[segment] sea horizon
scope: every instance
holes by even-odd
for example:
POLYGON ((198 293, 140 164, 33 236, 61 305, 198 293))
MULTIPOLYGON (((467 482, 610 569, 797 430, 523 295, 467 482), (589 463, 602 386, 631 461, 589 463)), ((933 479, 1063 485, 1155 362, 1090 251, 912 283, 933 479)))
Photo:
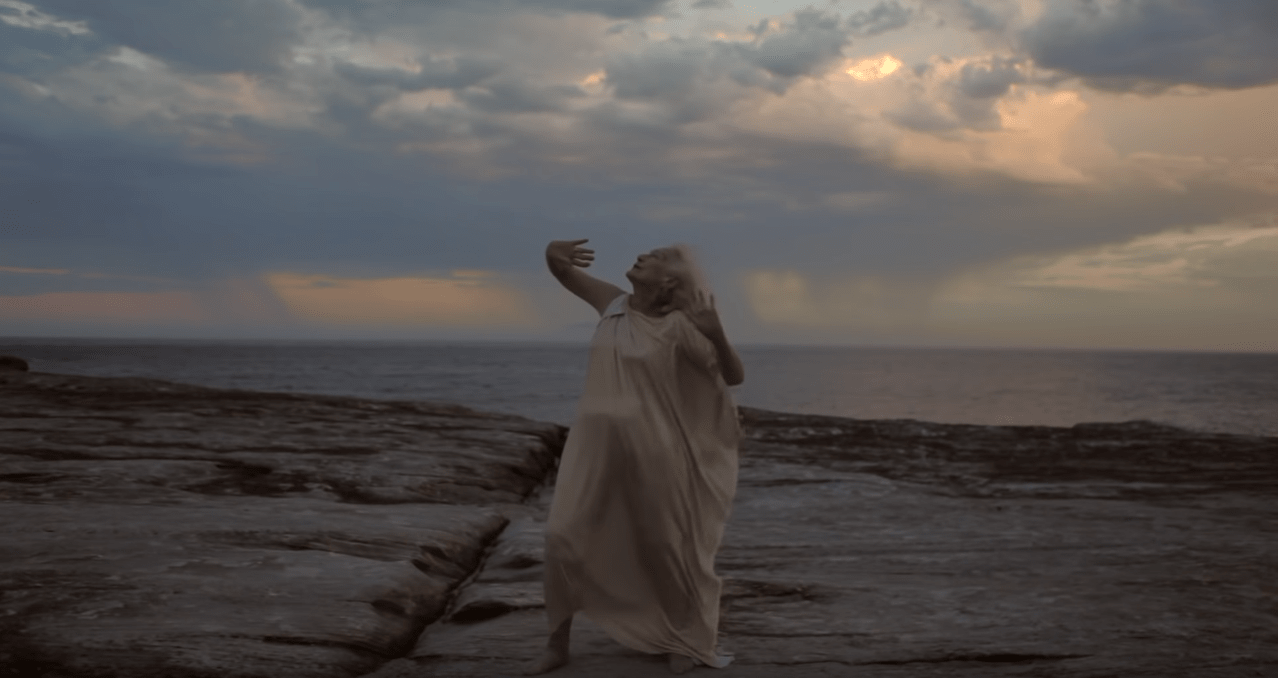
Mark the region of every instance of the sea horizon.
MULTIPOLYGON (((785 412, 863 419, 908 419, 951 424, 1073 426, 1077 424, 1144 420, 1199 431, 1276 436, 1276 368, 1275 353, 1117 349, 795 345, 742 343, 736 346, 748 373, 745 383, 731 389, 738 405, 785 412)), ((585 342, 433 339, 251 339, 79 337, 0 337, 0 352, 27 360, 32 371, 97 376, 145 377, 221 388, 443 402, 572 425, 585 378, 588 346, 585 342)))
MULTIPOLYGON (((423 344, 458 346, 484 345, 505 346, 589 347, 590 339, 522 338, 443 338, 357 337, 247 337, 241 336, 201 337, 49 335, 0 335, 0 344, 60 341, 72 341, 130 343, 154 342, 161 343, 292 344, 312 344, 335 343, 390 345, 423 344)), ((1274 355, 1279 360, 1279 349, 1260 350, 1244 349, 1236 350, 1183 348, 1042 346, 975 344, 852 343, 805 343, 732 341, 734 348, 765 349, 837 349, 957 351, 1018 351, 1130 353, 1250 355, 1274 355)))

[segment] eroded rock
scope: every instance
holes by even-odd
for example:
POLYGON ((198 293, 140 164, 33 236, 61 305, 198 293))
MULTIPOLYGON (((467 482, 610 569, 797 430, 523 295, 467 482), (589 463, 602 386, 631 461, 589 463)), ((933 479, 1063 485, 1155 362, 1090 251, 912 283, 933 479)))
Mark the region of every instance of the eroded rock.
POLYGON ((450 406, 217 390, 155 381, 5 372, 0 378, 0 596, 0 675, 160 677, 205 676, 349 676, 365 673, 410 650, 425 626, 443 614, 457 586, 471 575, 508 520, 501 509, 528 496, 554 462, 563 431, 557 426, 450 406))
POLYGON ((752 458, 809 465, 817 468, 862 473, 926 485, 937 491, 975 496, 1149 497, 1160 494, 1235 491, 1274 494, 1275 438, 1198 432, 1146 422, 1082 424, 1071 427, 956 425, 904 420, 857 420, 834 417, 789 414, 742 408, 752 458))
POLYGON ((112 480, 95 484, 114 488, 167 487, 205 495, 310 496, 357 503, 518 503, 541 482, 554 463, 563 428, 508 415, 489 414, 447 404, 376 401, 340 397, 264 393, 216 389, 143 379, 111 379, 44 374, 4 373, 0 375, 0 407, 5 419, 0 434, 0 451, 8 452, 3 479, 18 483, 37 478, 53 492, 77 493, 104 475, 112 480))

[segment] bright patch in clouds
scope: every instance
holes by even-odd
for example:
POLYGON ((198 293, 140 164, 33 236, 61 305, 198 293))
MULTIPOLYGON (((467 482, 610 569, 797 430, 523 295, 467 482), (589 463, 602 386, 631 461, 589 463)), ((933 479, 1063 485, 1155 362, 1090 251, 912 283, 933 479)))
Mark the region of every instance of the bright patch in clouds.
POLYGON ((915 330, 920 323, 930 290, 908 279, 869 275, 854 275, 821 280, 814 280, 795 270, 752 271, 742 278, 751 309, 757 319, 767 325, 806 328, 838 328, 851 329, 864 336, 904 330, 915 330))
POLYGON ((70 273, 69 269, 53 269, 35 268, 8 266, 0 266, 0 273, 44 274, 58 275, 62 275, 70 273))
POLYGON ((1032 264, 1022 272, 1013 274, 1006 284, 1012 287, 1072 288, 1124 292, 1169 292, 1182 287, 1214 288, 1240 280, 1268 281, 1273 278, 1277 242, 1275 228, 1229 225, 1180 230, 1139 237, 1130 241, 1062 255, 1032 264))
POLYGON ((485 327, 530 325, 536 322, 520 292, 498 282, 491 273, 478 271, 454 271, 450 277, 402 277, 378 279, 360 279, 286 273, 274 273, 266 277, 267 282, 291 314, 298 319, 325 324, 362 324, 384 326, 408 326, 485 327))
POLYGON ((747 273, 741 281, 756 320, 775 328, 837 330, 872 341, 880 337, 911 337, 910 341, 1069 347, 1101 344, 1114 348, 1273 350, 1276 318, 1275 252, 1279 242, 1273 225, 1224 224, 1164 232, 1121 243, 1045 256, 1022 257, 960 273, 927 286, 880 277, 858 276, 820 280, 794 270, 764 270, 747 273))
POLYGON ((894 57, 886 55, 837 66, 820 77, 799 81, 781 96, 761 94, 734 106, 734 126, 778 139, 834 144, 873 154, 900 168, 949 176, 991 173, 1038 184, 1080 185, 1094 183, 1121 163, 1096 130, 1083 122, 1090 108, 1077 91, 1021 83, 1032 76, 1025 67, 982 57, 936 59, 920 74, 905 71, 894 57))
POLYGON ((765 323, 803 325, 820 324, 824 316, 823 310, 818 307, 809 290, 810 285, 803 275, 795 271, 784 270, 780 271, 758 271, 747 273, 743 282, 753 311, 757 318, 765 323))
MULTIPOLYGON (((221 322, 239 330, 252 325, 284 327, 413 329, 514 328, 539 329, 538 317, 526 296, 490 271, 457 270, 440 277, 348 278, 339 276, 274 273, 260 279, 244 278, 227 279, 190 289, 165 289, 143 292, 99 291, 86 290, 0 296, 0 327, 18 327, 25 322, 59 323, 70 326, 99 322, 115 326, 131 323, 193 328, 211 327, 221 322)), ((69 274, 66 270, 0 266, 0 274, 69 274)), ((94 280, 112 277, 89 274, 71 274, 84 286, 92 285, 94 280)), ((151 281, 150 285, 164 287, 167 281, 151 281)))
POLYGON ((1128 242, 1063 253, 1053 257, 1024 257, 965 273, 948 281, 934 297, 931 316, 935 327, 945 334, 978 342, 993 342, 1000 336, 1013 343, 1085 347, 1099 344, 1119 348, 1197 349, 1275 351, 1276 302, 1275 253, 1279 243, 1273 223, 1265 227, 1232 224, 1184 229, 1135 238, 1128 242))
POLYGON ((894 73, 902 66, 902 62, 890 55, 885 55, 875 58, 865 59, 852 64, 845 72, 857 80, 862 81, 868 81, 882 79, 894 73))
POLYGON ((0 296, 0 323, 15 323, 39 321, 50 321, 79 323, 98 322, 110 324, 127 323, 202 323, 210 318, 192 293, 178 291, 152 292, 86 292, 54 292, 22 296, 0 296))

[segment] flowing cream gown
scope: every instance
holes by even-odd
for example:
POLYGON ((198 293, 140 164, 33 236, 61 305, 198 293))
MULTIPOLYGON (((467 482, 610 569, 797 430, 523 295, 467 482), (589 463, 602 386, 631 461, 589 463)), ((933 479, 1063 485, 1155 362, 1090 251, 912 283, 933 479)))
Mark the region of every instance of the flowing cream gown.
POLYGON ((712 568, 735 493, 740 430, 735 407, 719 369, 713 345, 681 311, 654 319, 630 308, 628 293, 616 298, 603 313, 591 345, 587 380, 576 419, 562 454, 547 528, 545 589, 548 620, 552 631, 576 611, 584 614, 625 646, 648 653, 674 653, 689 656, 709 666, 722 667, 731 660, 716 651, 721 583, 712 568))

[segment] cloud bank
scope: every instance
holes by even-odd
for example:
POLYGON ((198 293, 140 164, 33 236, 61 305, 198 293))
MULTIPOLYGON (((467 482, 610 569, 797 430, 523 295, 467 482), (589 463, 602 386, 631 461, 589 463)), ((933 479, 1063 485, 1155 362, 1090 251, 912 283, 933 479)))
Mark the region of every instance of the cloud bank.
MULTIPOLYGON (((1264 3, 1175 0, 851 2, 762 16, 722 3, 580 0, 441 2, 271 0, 185 3, 48 0, 0 0, 0 239, 0 332, 95 331, 108 316, 200 332, 313 332, 318 325, 546 333, 590 319, 542 274, 540 250, 552 238, 590 237, 601 255, 595 271, 616 281, 635 252, 679 240, 698 246, 713 272, 727 321, 748 340, 1000 342, 965 333, 955 314, 1000 315, 986 326, 1037 326, 1046 295, 1085 327, 1091 303, 1104 324, 1109 301, 1068 302, 1063 291, 1010 295, 1008 280, 982 288, 1004 302, 977 307, 954 296, 980 272, 1203 228, 1274 227, 1274 7, 1264 3), (1245 140, 1197 155, 1145 141, 1103 113, 1124 103, 1175 138, 1196 133, 1170 111, 1230 93, 1237 128, 1218 135, 1245 140), (464 282, 453 271, 485 272, 464 282)), ((1213 308, 1237 307, 1271 323, 1275 307, 1253 287, 1230 287, 1227 270, 1210 266, 1199 272, 1222 283, 1186 305, 1188 316, 1211 322, 1213 308)), ((1166 335, 1152 314, 1145 334, 1098 336, 1098 344, 1134 346, 1166 335)), ((1005 330, 1006 341, 1052 344, 1051 334, 1005 330)), ((1236 246, 1209 240, 1199 244, 1224 256, 1236 246)), ((1193 346, 1228 344, 1201 336, 1193 346)))

